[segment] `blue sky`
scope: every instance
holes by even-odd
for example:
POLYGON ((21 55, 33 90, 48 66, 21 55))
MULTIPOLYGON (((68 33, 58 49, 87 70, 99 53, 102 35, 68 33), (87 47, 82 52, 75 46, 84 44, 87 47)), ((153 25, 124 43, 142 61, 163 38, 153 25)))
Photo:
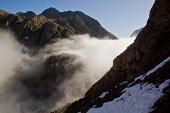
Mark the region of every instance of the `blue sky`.
POLYGON ((0 3, 0 9, 2 9, 13 13, 20 12, 18 11, 23 12, 31 10, 37 13, 40 13, 45 9, 49 7, 54 7, 59 10, 61 11, 74 10, 72 11, 78 10, 83 12, 92 17, 96 19, 108 30, 117 36, 122 37, 128 37, 134 30, 139 28, 145 25, 149 16, 149 12, 154 2, 154 0, 1 0, 0 3))

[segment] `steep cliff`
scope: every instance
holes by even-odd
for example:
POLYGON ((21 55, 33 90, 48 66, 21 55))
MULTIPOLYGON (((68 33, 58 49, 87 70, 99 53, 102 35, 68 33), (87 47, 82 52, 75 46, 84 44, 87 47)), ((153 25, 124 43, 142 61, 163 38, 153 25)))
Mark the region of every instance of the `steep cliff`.
MULTIPOLYGON (((130 97, 129 104, 126 100, 132 95, 133 98, 138 91, 130 92, 134 89, 132 88, 138 86, 146 88, 146 90, 140 94, 137 94, 139 98, 144 94, 149 94, 148 92, 151 90, 150 94, 152 94, 152 89, 159 87, 158 89, 162 95, 156 96, 157 98, 162 97, 157 101, 156 97, 152 105, 148 107, 154 108, 154 113, 169 113, 170 109, 168 108, 169 102, 169 83, 163 89, 159 89, 166 80, 170 79, 169 73, 170 63, 170 31, 170 0, 156 0, 150 12, 149 18, 146 25, 139 34, 136 39, 134 43, 127 48, 127 50, 120 55, 113 61, 113 65, 109 72, 89 89, 85 95, 85 97, 71 104, 67 108, 59 112, 71 113, 75 113, 79 112, 84 113, 90 109, 94 108, 95 110, 89 111, 89 113, 102 113, 102 109, 107 113, 108 104, 105 102, 113 102, 113 105, 109 106, 112 108, 112 112, 120 113, 121 109, 127 108, 128 113, 137 113, 141 112, 142 108, 147 109, 142 107, 138 112, 134 111, 135 105, 139 107, 148 103, 137 103, 130 107, 127 106, 134 102, 130 97), (122 101, 116 100, 121 97, 124 101, 124 96, 129 90, 129 95, 127 99, 125 99, 124 103, 127 103, 125 106, 123 103, 116 107, 117 103, 122 101), (153 86, 154 88, 148 89, 149 85, 153 86), (101 97, 101 96, 105 92, 107 93, 101 97), (119 111, 115 111, 119 108, 120 107, 119 111)), ((143 91, 141 87, 141 89, 139 87, 139 91, 143 91)), ((148 97, 148 101, 152 97, 148 97)), ((153 96, 155 96, 153 92, 153 96)), ((147 98, 146 101, 147 102, 147 98)))

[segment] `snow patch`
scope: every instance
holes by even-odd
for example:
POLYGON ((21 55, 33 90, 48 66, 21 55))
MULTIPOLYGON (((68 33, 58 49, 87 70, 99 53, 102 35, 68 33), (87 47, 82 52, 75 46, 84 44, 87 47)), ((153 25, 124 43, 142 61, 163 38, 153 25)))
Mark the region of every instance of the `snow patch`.
POLYGON ((104 105, 100 108, 94 108, 90 109, 87 113, 147 113, 151 111, 154 104, 163 94, 162 92, 164 88, 165 88, 169 85, 170 81, 170 79, 168 80, 167 80, 160 85, 159 86, 158 88, 156 87, 152 84, 144 83, 146 84, 137 84, 134 86, 127 88, 125 88, 124 93, 118 98, 117 98, 110 102, 104 103, 104 105))
POLYGON ((104 92, 98 97, 103 98, 108 94, 110 93, 108 92, 104 92))
POLYGON ((123 85, 129 82, 127 81, 125 81, 121 83, 118 85, 123 85))
MULTIPOLYGON (((102 107, 98 108, 92 108, 86 113, 147 113, 153 110, 152 108, 154 104, 163 94, 162 92, 164 88, 166 88, 170 83, 170 79, 169 79, 165 81, 157 87, 154 84, 150 83, 145 83, 143 84, 139 83, 133 86, 125 88, 123 91, 124 93, 119 97, 110 102, 104 103, 102 107)), ((146 76, 148 76, 156 71, 170 61, 170 55, 169 57, 156 66, 145 74, 142 75, 136 78, 135 81, 138 80, 144 80, 146 76)), ((120 83, 123 84, 124 84, 124 82, 120 83)), ((105 93, 101 94, 104 95, 105 93)))
POLYGON ((136 78, 135 81, 138 80, 144 80, 146 76, 147 76, 153 73, 159 69, 163 66, 168 62, 170 61, 170 55, 169 57, 156 66, 152 69, 146 73, 136 78))
POLYGON ((25 39, 30 39, 30 37, 26 36, 25 39))

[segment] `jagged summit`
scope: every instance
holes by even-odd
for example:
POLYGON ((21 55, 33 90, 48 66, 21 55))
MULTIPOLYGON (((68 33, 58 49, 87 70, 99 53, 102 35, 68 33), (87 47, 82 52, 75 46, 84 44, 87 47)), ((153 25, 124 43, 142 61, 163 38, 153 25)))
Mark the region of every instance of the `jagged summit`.
POLYGON ((26 45, 31 46, 43 46, 49 43, 53 40, 60 38, 67 38, 71 36, 71 35, 80 34, 88 34, 91 36, 99 38, 107 37, 113 39, 117 39, 117 37, 112 34, 102 27, 100 23, 96 20, 80 11, 69 11, 61 12, 54 8, 50 7, 42 12, 41 14, 37 15, 34 12, 30 11, 23 13, 24 12, 19 12, 15 14, 11 14, 5 11, 1 10, 0 13, 0 28, 9 28, 15 33, 18 38, 18 40, 26 45), (25 37, 29 37, 30 38, 25 38, 25 37))
POLYGON ((55 18, 57 16, 55 15, 59 15, 57 14, 61 12, 60 11, 52 7, 50 7, 48 8, 41 13, 41 15, 43 15, 49 18, 55 18))

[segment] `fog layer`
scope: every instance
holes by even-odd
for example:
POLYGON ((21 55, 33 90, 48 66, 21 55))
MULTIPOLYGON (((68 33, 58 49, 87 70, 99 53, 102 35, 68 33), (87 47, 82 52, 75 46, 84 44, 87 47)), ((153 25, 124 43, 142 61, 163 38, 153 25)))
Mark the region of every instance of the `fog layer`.
POLYGON ((25 52, 26 48, 21 44, 16 41, 14 36, 9 31, 5 31, 1 30, 0 33, 0 98, 0 113, 28 113, 47 112, 52 109, 56 109, 68 103, 76 100, 83 97, 88 88, 98 80, 110 69, 112 65, 113 59, 121 53, 133 42, 134 38, 121 38, 117 40, 111 40, 106 37, 102 39, 99 39, 95 37, 91 37, 88 35, 77 35, 70 37, 66 39, 62 39, 41 49, 38 53, 33 56, 29 55, 29 53, 25 52), (52 65, 54 61, 53 71, 51 71, 51 64, 49 64, 50 59, 52 59, 52 65), (66 60, 62 61, 64 59, 61 57, 67 58, 66 60), (60 67, 64 71, 60 72, 60 67))

